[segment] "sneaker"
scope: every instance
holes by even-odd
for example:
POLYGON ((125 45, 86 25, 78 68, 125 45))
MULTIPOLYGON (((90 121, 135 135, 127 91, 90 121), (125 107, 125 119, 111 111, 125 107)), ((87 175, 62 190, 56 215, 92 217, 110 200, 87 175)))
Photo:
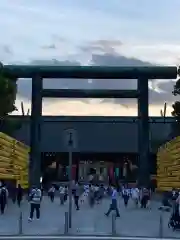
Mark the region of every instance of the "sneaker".
POLYGON ((32 222, 32 218, 28 218, 28 222, 32 222))

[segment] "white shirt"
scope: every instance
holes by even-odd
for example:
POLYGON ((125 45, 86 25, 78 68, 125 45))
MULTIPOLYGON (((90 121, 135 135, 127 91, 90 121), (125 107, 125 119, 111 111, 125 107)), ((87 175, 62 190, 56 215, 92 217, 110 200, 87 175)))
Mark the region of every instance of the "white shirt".
POLYGON ((99 187, 97 186, 96 185, 94 189, 96 190, 94 191, 99 191, 99 187))
POLYGON ((59 190, 60 193, 63 194, 65 193, 65 188, 64 187, 60 187, 59 190))
POLYGON ((133 188, 131 192, 132 193, 132 197, 133 199, 137 199, 139 196, 139 189, 137 188, 133 188))
POLYGON ((85 185, 84 188, 84 192, 88 193, 89 191, 89 185, 85 185))
POLYGON ((122 194, 128 196, 130 196, 130 189, 126 189, 126 188, 122 190, 122 194))
POLYGON ((113 199, 117 199, 117 193, 116 189, 113 189, 111 197, 113 199))
POLYGON ((52 186, 49 190, 49 192, 55 193, 53 192, 55 192, 55 188, 53 187, 52 186))

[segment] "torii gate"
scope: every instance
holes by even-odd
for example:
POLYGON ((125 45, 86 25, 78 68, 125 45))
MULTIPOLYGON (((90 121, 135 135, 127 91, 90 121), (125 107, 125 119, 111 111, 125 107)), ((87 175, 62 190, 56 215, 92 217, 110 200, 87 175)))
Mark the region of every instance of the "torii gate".
POLYGON ((30 134, 31 138, 30 169, 30 184, 39 184, 41 173, 41 151, 40 146, 41 126, 42 104, 42 97, 51 98, 49 97, 58 98, 138 98, 138 115, 139 119, 138 124, 138 131, 139 161, 139 185, 147 185, 149 181, 149 134, 148 93, 148 79, 177 79, 177 67, 122 67, 78 66, 35 66, 27 65, 29 66, 7 65, 3 65, 3 72, 18 78, 32 78, 32 99, 31 122, 31 132, 30 134), (43 89, 43 78, 59 78, 100 79, 128 79, 138 79, 138 85, 137 90, 116 90, 118 89, 110 90, 102 90, 58 89, 43 89))

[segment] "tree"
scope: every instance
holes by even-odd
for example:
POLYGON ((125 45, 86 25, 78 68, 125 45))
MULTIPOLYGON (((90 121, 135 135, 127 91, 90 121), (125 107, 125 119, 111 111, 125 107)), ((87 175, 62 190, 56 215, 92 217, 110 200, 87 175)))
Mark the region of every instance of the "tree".
POLYGON ((21 127, 20 126, 19 123, 13 120, 13 121, 8 118, 8 115, 14 111, 17 110, 15 106, 15 103, 17 91, 17 78, 8 74, 4 72, 2 63, 1 65, 0 63, 0 131, 2 131, 6 133, 10 133, 17 128, 21 127))
POLYGON ((15 78, 9 77, 6 75, 0 72, 0 116, 2 117, 6 116, 10 113, 11 113, 15 110, 16 110, 15 104, 17 89, 17 81, 15 78))
MULTIPOLYGON (((176 122, 172 123, 172 137, 175 137, 180 135, 180 101, 175 101, 173 105, 172 106, 173 110, 172 113, 172 117, 173 115, 176 119, 176 122)), ((180 80, 179 78, 176 82, 175 86, 174 84, 174 89, 172 93, 173 93, 174 96, 180 95, 180 80)), ((180 67, 178 70, 178 74, 180 74, 180 67)))

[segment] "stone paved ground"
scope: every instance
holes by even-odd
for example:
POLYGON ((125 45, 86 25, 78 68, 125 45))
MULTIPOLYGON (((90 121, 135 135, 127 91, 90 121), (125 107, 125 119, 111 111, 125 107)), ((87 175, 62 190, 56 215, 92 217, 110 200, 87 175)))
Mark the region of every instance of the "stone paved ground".
MULTIPOLYGON (((159 203, 153 201, 151 210, 143 210, 134 208, 131 202, 127 210, 123 205, 122 200, 119 201, 121 217, 116 220, 117 235, 126 236, 136 236, 159 237, 159 224, 160 212, 156 209, 158 209, 159 203)), ((54 204, 50 203, 48 198, 46 196, 43 200, 41 211, 42 210, 41 218, 39 221, 35 220, 31 223, 28 223, 27 218, 28 220, 29 208, 28 204, 25 200, 22 207, 23 217, 23 234, 50 234, 64 234, 64 214, 68 207, 68 202, 63 207, 59 205, 59 200, 60 199, 56 198, 54 204)), ((80 211, 76 211, 73 207, 73 225, 71 230, 71 234, 90 234, 94 235, 107 234, 111 234, 111 225, 112 219, 110 215, 108 218, 104 216, 104 213, 109 206, 110 200, 104 200, 101 205, 96 205, 93 209, 89 208, 88 204, 84 203, 81 207, 80 211)), ((4 216, 0 216, 0 235, 13 235, 18 234, 18 227, 19 209, 10 202, 4 216)), ((167 227, 168 217, 169 219, 169 213, 163 213, 164 215, 163 219, 164 219, 163 229, 164 237, 175 237, 180 238, 180 232, 174 232, 167 227)))

